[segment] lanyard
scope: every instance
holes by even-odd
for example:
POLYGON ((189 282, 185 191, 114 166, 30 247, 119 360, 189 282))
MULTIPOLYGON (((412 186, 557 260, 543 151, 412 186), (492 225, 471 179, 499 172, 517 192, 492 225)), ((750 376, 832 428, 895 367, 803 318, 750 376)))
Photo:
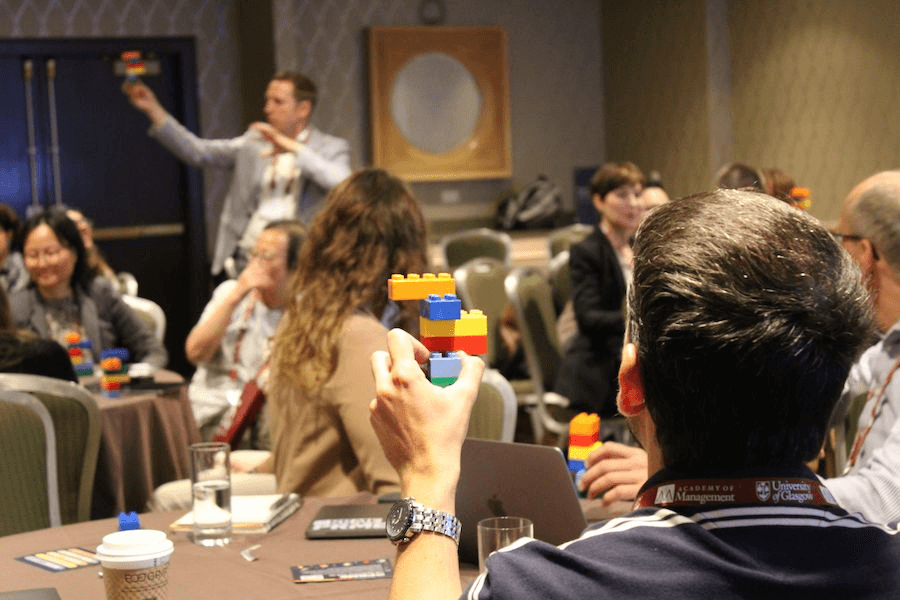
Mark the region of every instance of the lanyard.
POLYGON ((891 381, 893 376, 900 366, 900 358, 894 363, 883 384, 877 391, 870 390, 867 397, 867 404, 871 401, 873 397, 877 400, 872 404, 870 417, 866 426, 857 433, 848 461, 845 473, 856 464, 863 445, 874 424, 880 415, 887 400, 887 388, 891 381))
POLYGON ((765 505, 782 505, 835 506, 832 496, 825 487, 815 480, 799 477, 772 477, 766 478, 720 479, 696 479, 678 480, 650 487, 642 492, 635 500, 633 509, 653 506, 744 505, 748 504, 765 505))
POLYGON ((230 378, 235 381, 238 379, 237 368, 236 368, 240 361, 240 351, 243 340, 250 326, 250 321, 253 314, 256 303, 258 299, 256 291, 254 289, 251 301, 248 304, 242 316, 240 328, 238 330, 234 345, 233 357, 232 360, 233 366, 229 373, 230 378))

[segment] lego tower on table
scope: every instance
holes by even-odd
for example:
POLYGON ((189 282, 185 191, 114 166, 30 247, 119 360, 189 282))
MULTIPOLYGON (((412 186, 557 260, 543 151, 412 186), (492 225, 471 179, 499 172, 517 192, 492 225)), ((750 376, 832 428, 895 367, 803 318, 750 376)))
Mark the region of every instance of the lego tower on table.
POLYGON ((74 369, 77 376, 90 376, 94 374, 94 368, 92 348, 92 344, 90 340, 83 340, 80 334, 74 330, 66 334, 67 350, 74 369))
POLYGON ((486 317, 480 310, 462 311, 460 301, 455 294, 455 282, 449 274, 441 273, 436 276, 432 274, 416 275, 393 275, 388 282, 388 296, 393 301, 419 300, 420 328, 420 341, 432 352, 428 369, 430 382, 443 387, 451 385, 459 375, 461 364, 457 351, 464 351, 472 356, 487 353, 487 326, 486 317))
POLYGON ((115 398, 121 396, 122 387, 130 382, 130 377, 128 373, 127 363, 129 356, 128 350, 124 348, 111 348, 101 352, 101 367, 103 371, 100 382, 100 388, 103 395, 111 398, 115 398))
POLYGON ((571 473, 576 474, 585 469, 585 461, 592 450, 600 445, 599 439, 600 419, 597 414, 580 413, 571 420, 569 430, 568 465, 571 473))

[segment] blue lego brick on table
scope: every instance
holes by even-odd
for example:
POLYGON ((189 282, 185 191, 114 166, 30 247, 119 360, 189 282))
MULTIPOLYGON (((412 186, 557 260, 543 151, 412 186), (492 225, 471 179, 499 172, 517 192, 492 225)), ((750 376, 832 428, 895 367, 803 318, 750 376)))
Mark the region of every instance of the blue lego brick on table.
POLYGON ((120 512, 118 517, 119 523, 119 531, 140 529, 141 527, 137 513, 132 511, 128 513, 120 512))
POLYGON ((101 359, 112 358, 110 357, 119 358, 124 363, 128 361, 129 357, 129 353, 128 349, 124 348, 109 348, 101 351, 101 359))
POLYGON ((438 353, 432 353, 429 362, 429 379, 436 379, 457 378, 461 370, 461 360, 456 352, 448 352, 445 357, 438 353))
POLYGON ((424 317, 431 320, 457 320, 461 318, 461 301, 455 294, 444 294, 443 297, 438 294, 430 294, 427 299, 420 300, 419 307, 420 316, 424 317))

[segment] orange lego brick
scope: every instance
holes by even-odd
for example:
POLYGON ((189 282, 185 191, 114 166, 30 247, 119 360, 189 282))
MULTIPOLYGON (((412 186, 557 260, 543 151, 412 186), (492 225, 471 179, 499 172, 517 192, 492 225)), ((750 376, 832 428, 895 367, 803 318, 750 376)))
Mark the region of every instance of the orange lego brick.
POLYGON ((597 414, 580 413, 570 421, 569 431, 570 435, 594 435, 596 440, 599 435, 600 420, 597 414))
POLYGON ((430 294, 456 294, 455 282, 449 273, 441 273, 436 276, 431 273, 426 273, 420 276, 416 274, 410 274, 406 276, 394 274, 388 282, 388 288, 389 298, 394 301, 427 299, 430 294))

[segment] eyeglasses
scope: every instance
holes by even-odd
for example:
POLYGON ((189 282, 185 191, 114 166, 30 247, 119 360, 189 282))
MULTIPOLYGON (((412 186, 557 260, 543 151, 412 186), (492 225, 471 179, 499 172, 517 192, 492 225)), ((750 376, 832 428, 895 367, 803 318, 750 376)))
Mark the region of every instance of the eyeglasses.
POLYGON ((24 253, 24 259, 27 261, 36 261, 43 257, 48 260, 53 260, 60 256, 65 249, 63 246, 58 246, 54 248, 50 248, 38 251, 32 251, 24 253))

